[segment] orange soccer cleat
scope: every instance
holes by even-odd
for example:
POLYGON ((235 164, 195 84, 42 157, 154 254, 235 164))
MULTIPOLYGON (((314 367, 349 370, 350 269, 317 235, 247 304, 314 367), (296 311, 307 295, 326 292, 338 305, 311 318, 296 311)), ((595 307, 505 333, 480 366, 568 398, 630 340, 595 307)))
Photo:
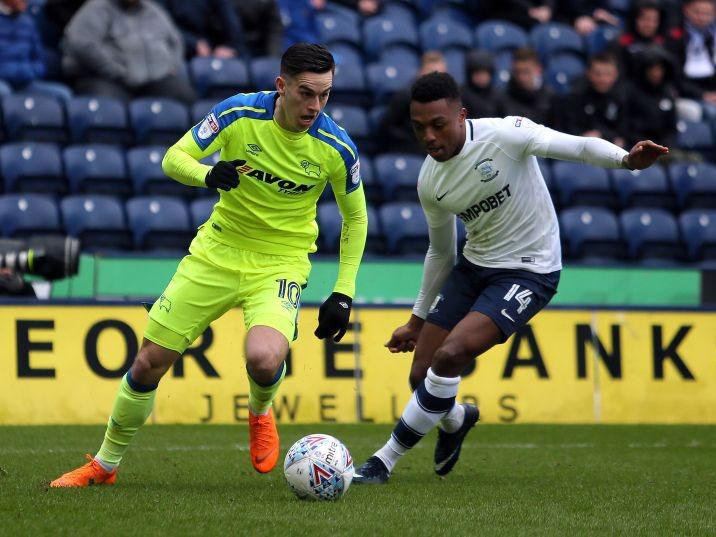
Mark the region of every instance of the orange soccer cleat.
POLYGON ((113 485, 116 481, 116 469, 111 472, 107 472, 102 467, 90 454, 85 454, 88 462, 84 465, 74 470, 64 474, 50 483, 50 487, 56 488, 63 487, 85 487, 93 485, 113 485))
POLYGON ((274 468, 278 460, 280 449, 279 438, 272 412, 270 409, 267 414, 261 415, 255 415, 249 410, 250 455, 253 467, 260 473, 268 473, 274 468))

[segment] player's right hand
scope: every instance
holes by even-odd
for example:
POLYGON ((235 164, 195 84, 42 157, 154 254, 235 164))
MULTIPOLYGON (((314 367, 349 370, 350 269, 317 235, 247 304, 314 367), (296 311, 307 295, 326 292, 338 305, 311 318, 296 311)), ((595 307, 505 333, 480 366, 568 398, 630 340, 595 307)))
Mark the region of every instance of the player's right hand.
POLYGON ((228 191, 239 186, 239 175, 236 168, 239 164, 240 160, 235 160, 230 162, 224 161, 220 161, 210 169, 206 176, 205 181, 207 187, 228 191))
POLYGON ((412 352, 415 348, 420 331, 420 329, 412 326, 408 323, 395 329, 389 341, 385 345, 391 353, 397 353, 412 352))

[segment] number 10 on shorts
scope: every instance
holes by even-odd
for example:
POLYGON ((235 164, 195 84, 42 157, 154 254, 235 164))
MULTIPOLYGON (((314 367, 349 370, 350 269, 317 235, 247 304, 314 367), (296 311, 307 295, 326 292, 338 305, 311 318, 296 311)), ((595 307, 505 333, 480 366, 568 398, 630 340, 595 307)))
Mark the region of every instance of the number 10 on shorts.
POLYGON ((278 298, 285 299, 295 308, 297 308, 299 303, 301 290, 300 285, 292 281, 290 282, 285 279, 274 280, 279 284, 278 289, 278 298))

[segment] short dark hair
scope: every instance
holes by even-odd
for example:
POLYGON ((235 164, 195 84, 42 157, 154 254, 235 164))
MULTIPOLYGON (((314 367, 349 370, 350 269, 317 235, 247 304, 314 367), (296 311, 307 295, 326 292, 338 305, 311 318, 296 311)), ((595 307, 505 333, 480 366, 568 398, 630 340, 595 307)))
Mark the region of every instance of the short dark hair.
POLYGON ((433 102, 442 99, 460 101, 460 92, 456 81, 449 73, 439 72, 432 72, 418 78, 413 84, 411 88, 411 100, 423 103, 433 102))
POLYGON ((523 47, 515 50, 512 57, 512 62, 524 61, 528 61, 536 63, 541 65, 540 61, 539 56, 535 50, 529 47, 523 47))
POLYGON ((280 72, 281 76, 294 76, 303 72, 324 73, 329 71, 334 72, 335 68, 335 64, 334 59, 330 51, 323 45, 312 43, 296 43, 288 48, 283 54, 281 59, 280 72))
POLYGON ((590 67, 595 63, 610 64, 616 66, 618 69, 618 62, 616 56, 609 52, 604 51, 593 55, 590 57, 588 63, 590 67))

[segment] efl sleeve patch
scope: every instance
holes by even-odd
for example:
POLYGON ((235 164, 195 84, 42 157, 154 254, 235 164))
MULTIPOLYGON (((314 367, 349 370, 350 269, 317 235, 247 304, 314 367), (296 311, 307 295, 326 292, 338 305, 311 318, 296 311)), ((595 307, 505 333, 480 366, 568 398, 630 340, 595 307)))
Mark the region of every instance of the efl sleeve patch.
POLYGON ((204 120, 192 128, 192 135, 197 144, 202 150, 207 148, 214 140, 221 130, 217 118, 213 112, 207 115, 204 120))

